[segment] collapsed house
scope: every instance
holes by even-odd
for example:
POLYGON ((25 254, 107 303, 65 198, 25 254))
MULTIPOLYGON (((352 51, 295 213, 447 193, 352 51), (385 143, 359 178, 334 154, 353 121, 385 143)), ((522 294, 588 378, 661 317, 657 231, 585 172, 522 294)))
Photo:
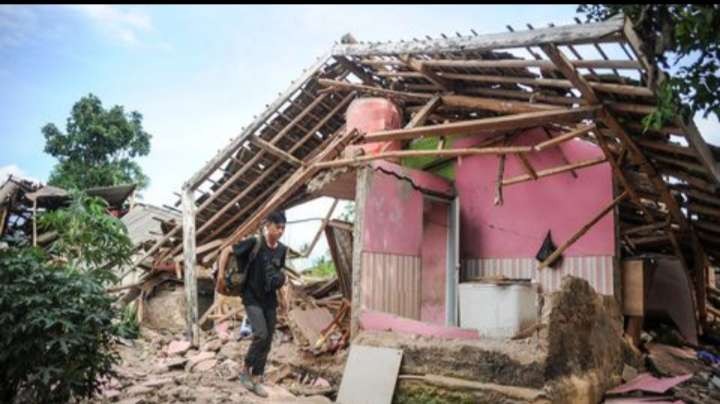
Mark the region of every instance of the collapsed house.
MULTIPOLYGON (((12 237, 23 238, 35 245, 44 246, 55 240, 56 236, 53 232, 38 233, 36 219, 38 214, 68 206, 70 199, 70 193, 64 189, 10 176, 0 187, 0 237, 12 237)), ((136 184, 122 184, 122 185, 102 187, 94 187, 83 190, 87 195, 100 198, 106 202, 108 214, 121 218, 127 211, 124 203, 135 194, 136 184)))
MULTIPOLYGON (((485 336, 508 339, 542 323, 548 301, 574 302, 561 287, 565 275, 584 279, 608 308, 612 322, 580 322, 626 333, 637 342, 644 320, 660 313, 671 318, 687 341, 696 341, 709 321, 717 319, 714 272, 720 253, 719 149, 706 143, 693 123, 676 117, 660 129, 645 130, 639 120, 655 110, 657 90, 665 75, 643 56, 643 44, 626 18, 614 18, 603 22, 494 34, 381 43, 361 43, 347 36, 313 65, 219 153, 183 185, 183 222, 168 223, 163 234, 136 262, 151 258, 154 272, 169 268, 184 278, 189 333, 196 345, 199 336, 196 278, 208 272, 221 249, 256 231, 265 215, 277 208, 287 209, 323 195, 355 201, 357 216, 352 228, 352 246, 332 252, 337 267, 352 268, 342 272, 350 302, 351 335, 370 329, 472 340, 485 336)), ((553 370, 570 366, 545 358, 537 377, 568 374, 553 370)), ((560 349, 564 340, 546 323, 550 346, 560 349)), ((502 375, 485 375, 491 381, 518 384, 502 375)), ((579 343, 590 344, 590 334, 583 333, 579 343)), ((580 307, 594 307, 590 297, 580 307)), ((589 354, 575 350, 573 359, 589 354)), ((568 355, 549 349, 565 360, 568 355)), ((618 371, 614 364, 602 370, 618 371)))

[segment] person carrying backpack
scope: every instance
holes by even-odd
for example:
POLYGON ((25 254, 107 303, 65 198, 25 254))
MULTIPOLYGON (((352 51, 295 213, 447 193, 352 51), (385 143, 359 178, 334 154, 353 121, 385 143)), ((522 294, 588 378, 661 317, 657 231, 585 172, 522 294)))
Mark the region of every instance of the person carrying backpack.
POLYGON ((283 271, 288 247, 278 241, 284 232, 286 221, 284 212, 276 211, 269 215, 263 224, 262 235, 248 238, 222 251, 219 259, 220 277, 224 283, 222 287, 239 293, 242 299, 246 314, 253 331, 252 341, 245 356, 243 368, 239 378, 244 387, 261 397, 267 397, 268 393, 262 385, 266 362, 270 350, 275 329, 278 303, 276 291, 285 284, 286 277, 283 271), (229 260, 231 254, 235 256, 237 266, 226 271, 225 266, 231 267, 229 260))

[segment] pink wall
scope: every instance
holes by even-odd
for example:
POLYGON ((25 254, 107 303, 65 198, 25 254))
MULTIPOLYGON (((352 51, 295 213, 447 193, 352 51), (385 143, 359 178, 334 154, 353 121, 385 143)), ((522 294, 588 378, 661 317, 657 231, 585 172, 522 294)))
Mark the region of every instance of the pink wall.
POLYGON ((448 211, 449 205, 426 199, 424 204, 423 221, 423 235, 421 261, 422 268, 421 283, 421 306, 420 319, 429 323, 445 325, 446 260, 447 248, 448 221, 448 211))
POLYGON ((422 242, 422 213, 423 201, 422 194, 412 187, 411 183, 380 171, 373 170, 364 210, 363 236, 363 251, 380 253, 419 256, 422 242))
MULTIPOLYGON (((553 239, 556 245, 562 244, 612 200, 612 169, 607 163, 577 170, 578 178, 574 178, 569 172, 503 187, 504 204, 498 207, 493 204, 499 156, 473 156, 460 159, 457 164, 456 187, 459 195, 461 212, 461 250, 464 258, 489 258, 534 257, 539 249, 548 229, 552 230, 553 239)), ((612 214, 608 214, 565 252, 564 256, 614 256, 614 220, 612 214)), ((571 140, 560 145, 569 162, 577 162, 602 156, 602 151, 594 145, 578 140, 571 140)), ((558 148, 551 148, 539 153, 530 153, 528 157, 534 168, 540 170, 566 164, 558 148)), ((541 129, 531 129, 517 137, 513 145, 533 145, 547 139, 541 129)), ((508 154, 505 164, 504 178, 508 178, 526 173, 518 158, 508 154)), ((462 139, 453 146, 462 148, 479 140, 483 135, 462 139)))

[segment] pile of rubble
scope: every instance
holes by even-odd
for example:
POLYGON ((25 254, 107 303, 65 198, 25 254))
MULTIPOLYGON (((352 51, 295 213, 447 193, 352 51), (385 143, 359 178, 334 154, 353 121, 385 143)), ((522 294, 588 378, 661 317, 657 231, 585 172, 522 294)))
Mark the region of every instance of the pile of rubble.
POLYGON ((120 361, 113 369, 115 375, 104 383, 101 393, 91 401, 116 402, 127 404, 135 404, 151 402, 195 402, 214 403, 229 402, 252 403, 256 402, 297 403, 329 403, 329 399, 319 394, 328 391, 329 382, 321 377, 289 367, 288 363, 296 362, 298 353, 282 332, 277 333, 268 363, 269 371, 266 375, 267 389, 270 395, 267 400, 262 400, 244 389, 237 380, 244 354, 250 342, 247 338, 242 340, 226 339, 207 333, 200 347, 194 348, 180 336, 157 332, 144 328, 139 339, 132 341, 124 341, 115 345, 120 361), (292 391, 299 391, 310 397, 300 397, 292 391))
POLYGON ((668 327, 664 327, 647 333, 643 333, 641 346, 643 361, 642 367, 636 368, 626 365, 622 376, 625 384, 605 392, 606 403, 651 402, 658 401, 669 402, 677 400, 686 403, 701 403, 720 402, 720 352, 717 347, 718 339, 712 333, 707 333, 704 338, 707 344, 696 345, 688 344, 677 331, 668 327))

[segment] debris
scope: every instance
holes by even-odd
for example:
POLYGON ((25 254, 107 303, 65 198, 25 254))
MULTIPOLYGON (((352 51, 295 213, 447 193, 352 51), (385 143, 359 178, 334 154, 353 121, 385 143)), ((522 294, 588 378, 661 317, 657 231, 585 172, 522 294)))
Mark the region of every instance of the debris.
POLYGON ((638 374, 638 373, 637 369, 633 367, 626 364, 625 364, 623 369, 622 376, 623 381, 627 382, 634 379, 638 374))
POLYGON ((186 353, 191 347, 191 343, 188 341, 181 340, 183 341, 173 341, 168 345, 167 350, 167 355, 182 355, 186 353))
POLYGON ((344 404, 365 403, 391 403, 403 353, 403 351, 396 349, 375 347, 353 344, 350 349, 338 395, 337 401, 344 404))
POLYGON ((312 344, 320 338, 322 330, 332 323, 333 317, 327 309, 323 308, 304 310, 298 308, 294 308, 290 312, 288 317, 294 324, 297 328, 299 332, 308 344, 312 344))
POLYGON ((664 393, 673 387, 682 383, 692 377, 692 375, 688 374, 680 376, 667 378, 656 378, 648 373, 643 373, 627 383, 608 391, 607 394, 620 394, 638 390, 653 393, 664 393))

